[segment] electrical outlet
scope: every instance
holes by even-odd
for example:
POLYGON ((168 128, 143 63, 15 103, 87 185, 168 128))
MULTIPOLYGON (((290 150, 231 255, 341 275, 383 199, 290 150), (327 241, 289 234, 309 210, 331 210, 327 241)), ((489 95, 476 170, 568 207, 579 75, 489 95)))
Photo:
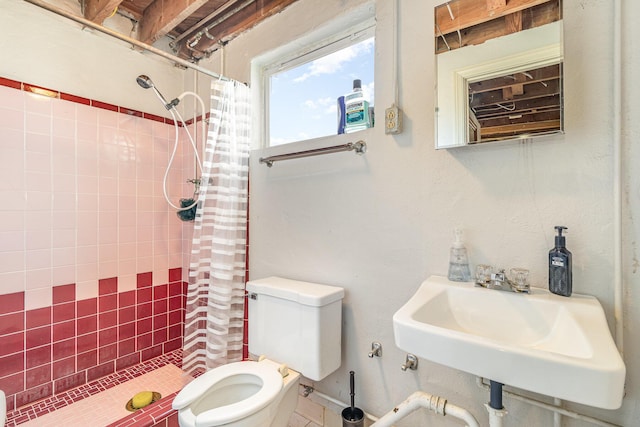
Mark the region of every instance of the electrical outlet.
POLYGON ((385 134, 398 134, 402 132, 402 111, 397 106, 393 105, 385 110, 385 134))

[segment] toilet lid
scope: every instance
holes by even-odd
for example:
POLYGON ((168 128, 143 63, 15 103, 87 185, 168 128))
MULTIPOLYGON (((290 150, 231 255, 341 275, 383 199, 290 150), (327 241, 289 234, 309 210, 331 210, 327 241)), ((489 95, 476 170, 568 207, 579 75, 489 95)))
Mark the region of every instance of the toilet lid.
POLYGON ((248 382, 261 385, 260 389, 255 393, 242 400, 199 413, 196 417, 196 425, 218 425, 236 421, 256 412, 268 405, 279 393, 282 388, 283 382, 282 376, 278 371, 278 365, 267 360, 261 362, 247 361, 231 363, 211 370, 200 376, 184 387, 175 398, 172 404, 173 409, 180 410, 190 405, 205 394, 211 387, 220 382, 234 376, 238 376, 238 382, 248 382))

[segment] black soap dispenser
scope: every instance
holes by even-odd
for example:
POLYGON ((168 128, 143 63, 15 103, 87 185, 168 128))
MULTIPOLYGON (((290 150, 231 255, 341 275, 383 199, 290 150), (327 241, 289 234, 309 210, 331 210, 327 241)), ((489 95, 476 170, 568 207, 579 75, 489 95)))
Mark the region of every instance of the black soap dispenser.
POLYGON ((563 296, 568 297, 572 294, 572 254, 565 246, 565 237, 561 234, 568 227, 560 226, 554 226, 558 233, 555 237, 555 247, 549 253, 549 289, 552 293, 563 296))

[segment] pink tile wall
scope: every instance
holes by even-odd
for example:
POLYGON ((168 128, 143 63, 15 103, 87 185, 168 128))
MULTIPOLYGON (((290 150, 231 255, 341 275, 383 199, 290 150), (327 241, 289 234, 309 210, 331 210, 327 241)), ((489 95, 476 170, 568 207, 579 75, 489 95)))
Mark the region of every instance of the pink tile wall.
POLYGON ((118 292, 118 277, 99 280, 99 297, 77 301, 75 284, 52 287, 53 305, 31 310, 24 309, 24 292, 0 295, 0 388, 6 392, 10 409, 56 394, 181 347, 185 305, 186 283, 182 281, 181 268, 168 271, 169 283, 153 286, 152 272, 137 274, 136 290, 118 292))
MULTIPOLYGON (((9 405, 21 405, 176 348, 182 338, 183 296, 182 268, 189 252, 190 223, 182 223, 164 201, 162 181, 173 144, 174 127, 171 120, 122 107, 0 77, 0 264, 0 387, 10 395, 9 405)), ((193 163, 183 140, 182 147, 169 176, 171 198, 191 197, 194 188, 182 183, 193 176, 193 163)))
MULTIPOLYGON (((167 283, 168 268, 182 267, 188 253, 185 236, 191 225, 182 223, 164 200, 162 182, 174 141, 174 128, 171 120, 129 109, 6 79, 0 78, 0 194, 0 294, 24 291, 27 310, 51 305, 50 287, 76 282, 79 300, 98 296, 98 278, 118 277, 121 291, 134 289, 136 273, 152 271, 155 284, 167 283)), ((184 181, 193 176, 194 166, 184 132, 180 130, 181 145, 168 178, 170 197, 177 204, 180 197, 192 197, 194 187, 184 181)))

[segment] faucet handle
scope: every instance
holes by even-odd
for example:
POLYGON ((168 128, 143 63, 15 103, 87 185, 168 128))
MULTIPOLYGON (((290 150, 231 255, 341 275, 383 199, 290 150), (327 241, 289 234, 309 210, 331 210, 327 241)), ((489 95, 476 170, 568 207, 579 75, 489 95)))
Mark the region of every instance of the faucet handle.
POLYGON ((493 275, 493 270, 492 266, 484 264, 478 264, 476 267, 476 281, 475 279, 476 284, 483 286, 487 284, 491 281, 492 273, 493 275))
POLYGON ((515 290, 519 292, 529 292, 530 288, 528 281, 529 270, 521 268, 511 268, 510 271, 511 279, 511 283, 515 290))

